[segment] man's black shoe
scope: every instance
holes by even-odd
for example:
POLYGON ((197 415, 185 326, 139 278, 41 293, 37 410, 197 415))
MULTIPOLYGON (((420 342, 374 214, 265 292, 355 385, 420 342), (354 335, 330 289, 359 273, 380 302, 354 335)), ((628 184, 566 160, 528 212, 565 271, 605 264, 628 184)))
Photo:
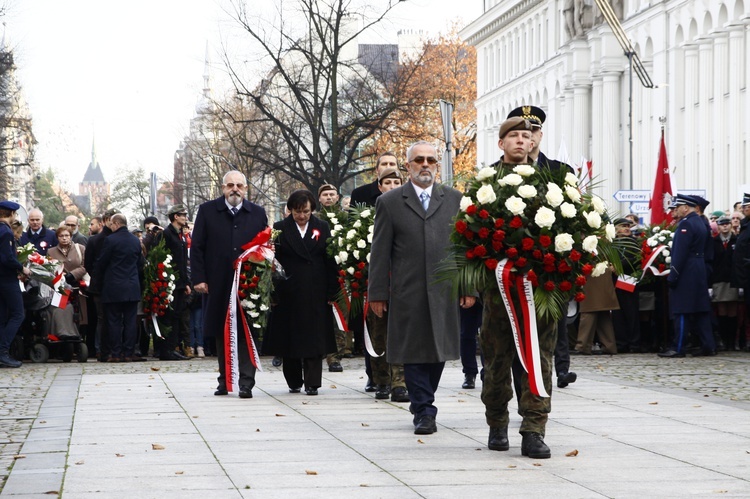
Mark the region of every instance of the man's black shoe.
POLYGON ((673 350, 669 350, 664 352, 660 352, 657 354, 659 357, 666 358, 684 358, 686 354, 682 353, 679 353, 673 350))
POLYGON ((282 357, 276 356, 275 356, 272 361, 272 365, 275 367, 280 367, 282 364, 282 357))
POLYGON ((289 389, 289 393, 299 393, 301 392, 301 388, 300 387, 292 388, 290 387, 289 389))
POLYGON ((222 387, 217 387, 216 391, 214 393, 215 396, 219 396, 228 395, 228 392, 226 388, 222 387))
POLYGON ((252 393, 252 389, 248 387, 243 387, 241 386, 239 390, 239 398, 248 399, 253 397, 252 393))
POLYGON ((490 427, 488 442, 488 447, 490 450, 501 451, 505 451, 509 450, 509 442, 507 434, 507 427, 490 427))
POLYGON ((420 435, 426 435, 435 433, 437 430, 436 422, 435 421, 435 417, 430 415, 424 415, 417 418, 415 422, 415 428, 414 433, 420 435))
POLYGON ((406 388, 402 387, 396 387, 392 389, 391 396, 391 401, 396 402, 411 402, 408 394, 406 388))
POLYGON ((570 383, 574 383, 577 379, 577 376, 575 372, 569 372, 567 373, 563 373, 558 375, 557 380, 557 384, 558 388, 563 388, 567 387, 570 383))
POLYGON ((718 352, 711 350, 700 350, 700 351, 693 354, 694 357, 711 356, 716 356, 718 352))
POLYGON ((305 391, 306 395, 311 396, 316 396, 318 395, 318 391, 317 388, 306 388, 305 391))
POLYGON ((525 432, 522 435, 522 455, 535 459, 545 459, 550 458, 551 454, 549 447, 545 444, 541 435, 537 433, 525 432))
POLYGON ((187 360, 187 357, 183 356, 183 355, 176 351, 169 351, 164 353, 159 356, 159 359, 163 361, 170 361, 187 360))
POLYGON ((386 385, 378 385, 375 394, 375 398, 381 400, 388 399, 390 395, 390 390, 388 386, 386 385))
POLYGON ((465 374, 465 379, 462 385, 463 390, 464 389, 473 389, 475 388, 475 384, 476 374, 465 374))
POLYGON ((329 372, 343 372, 343 368, 339 361, 333 361, 328 367, 329 372))
POLYGON ((368 392, 374 392, 376 391, 376 387, 373 382, 372 378, 368 378, 365 388, 365 391, 368 392))

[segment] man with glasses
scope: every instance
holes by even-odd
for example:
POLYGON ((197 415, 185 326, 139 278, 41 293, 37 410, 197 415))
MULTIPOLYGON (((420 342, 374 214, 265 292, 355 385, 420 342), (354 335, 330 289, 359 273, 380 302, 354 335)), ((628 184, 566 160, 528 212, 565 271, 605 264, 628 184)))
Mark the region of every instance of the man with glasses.
POLYGON ((89 239, 79 231, 79 219, 74 215, 70 215, 65 218, 64 225, 70 230, 72 242, 86 246, 89 239))
MULTIPOLYGON (((411 145, 407 151, 409 182, 378 197, 371 254, 368 292, 371 310, 380 318, 388 311, 387 361, 392 364, 404 364, 404 374, 411 403, 410 410, 414 415, 414 434, 431 434, 437 431, 435 419, 437 409, 434 404, 435 395, 446 360, 459 359, 459 306, 452 294, 450 283, 436 281, 435 273, 441 262, 447 257, 453 217, 458 213, 461 193, 455 189, 436 183, 438 158, 436 148, 428 142, 420 141, 411 145)), ((461 307, 470 308, 475 302, 474 296, 462 296, 460 302, 461 307)))
MULTIPOLYGON (((194 291, 208 295, 204 307, 204 335, 216 337, 216 349, 219 366, 218 386, 214 395, 227 395, 225 363, 225 322, 232 286, 234 261, 243 251, 242 247, 268 226, 267 214, 262 207, 244 199, 247 192, 247 181, 244 175, 238 171, 231 171, 224 175, 222 186, 223 196, 200 205, 194 224, 190 258, 193 287, 194 291)), ((244 334, 238 334, 239 384, 239 398, 252 398, 252 389, 255 384, 255 368, 251 362, 244 334)), ((243 312, 236 303, 237 316, 243 312)))

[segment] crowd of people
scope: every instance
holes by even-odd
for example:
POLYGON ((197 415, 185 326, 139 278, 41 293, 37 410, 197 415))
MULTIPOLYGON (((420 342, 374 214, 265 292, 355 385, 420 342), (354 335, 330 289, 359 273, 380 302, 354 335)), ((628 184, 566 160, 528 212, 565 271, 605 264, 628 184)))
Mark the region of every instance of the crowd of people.
MULTIPOLYGON (((252 345, 281 367, 290 392, 316 396, 322 384, 323 358, 330 373, 342 372, 342 359, 360 354, 366 357, 367 390, 376 398, 409 403, 416 435, 437 432, 435 396, 446 361, 461 358, 464 370, 463 389, 474 389, 480 376, 491 450, 504 451, 510 449, 508 404, 515 391, 521 417, 522 455, 546 459, 552 454, 544 439, 552 399, 530 389, 529 377, 518 361, 509 315, 497 289, 462 289, 456 297, 447 282, 435 282, 436 269, 448 256, 450 236, 462 193, 437 181, 438 153, 433 144, 420 140, 408 148, 403 166, 392 151, 378 156, 374 181, 354 190, 350 199, 341 199, 336 185, 323 184, 315 195, 304 188, 288 196, 286 217, 272 225, 279 234, 273 242, 275 257, 284 270, 284 278, 275 280, 264 338, 237 336, 239 398, 252 398, 256 372, 252 345), (376 209, 369 263, 368 309, 342 327, 332 308, 340 289, 338 266, 327 249, 334 224, 346 216, 349 205, 376 209)), ((247 200, 247 180, 241 172, 229 171, 222 180, 222 196, 202 204, 192 225, 182 204, 169 208, 165 227, 154 217, 147 217, 142 228, 129 230, 127 217, 114 208, 91 220, 88 238, 79 232, 79 219, 69 215, 57 229, 45 227, 43 212, 31 209, 26 230, 14 219, 19 205, 3 200, 0 207, 0 364, 15 368, 22 364, 9 355, 9 346, 24 317, 18 281, 29 273, 16 259, 15 246, 32 243, 38 252, 62 263, 66 282, 76 287, 85 281, 78 322, 100 362, 139 362, 150 353, 165 362, 216 354, 219 367, 217 397, 232 391, 226 365, 227 304, 243 315, 239 300, 232 306, 233 265, 245 246, 269 226, 264 207, 247 200), (159 339, 144 318, 141 302, 145 260, 150 251, 163 243, 178 275, 166 319, 170 333, 159 339)), ((622 276, 612 268, 585 283, 586 298, 577 310, 567 309, 558 323, 541 317, 537 323, 544 393, 552 394, 553 366, 560 389, 577 380, 570 368, 570 355, 658 352, 661 358, 716 354, 717 349, 750 349, 750 316, 748 308, 750 193, 730 212, 717 211, 704 218, 707 200, 678 193, 673 202, 674 231, 669 274, 631 287, 617 285, 622 278, 638 273, 642 262, 633 251, 621 251, 622 276)), ((570 169, 568 165, 546 157, 540 150, 545 112, 532 105, 513 110, 499 128, 498 146, 502 154, 497 165, 531 165, 540 169, 570 169)), ((613 219, 617 237, 639 246, 637 216, 613 219)))

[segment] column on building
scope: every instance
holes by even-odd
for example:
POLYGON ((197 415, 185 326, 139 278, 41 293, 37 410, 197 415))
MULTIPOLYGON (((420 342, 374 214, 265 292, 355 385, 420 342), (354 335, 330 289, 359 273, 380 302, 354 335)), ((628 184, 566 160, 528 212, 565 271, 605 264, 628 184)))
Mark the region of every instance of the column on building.
POLYGON ((697 87, 698 75, 698 47, 694 44, 685 44, 684 49, 684 58, 685 62, 684 79, 684 129, 682 171, 676 169, 677 185, 678 189, 689 188, 696 188, 698 184, 697 171, 698 167, 696 157, 698 127, 689 125, 696 122, 695 104, 698 100, 698 91, 697 87))
MULTIPOLYGON (((728 52, 728 107, 726 119, 731 124, 738 124, 747 117, 743 115, 741 108, 742 97, 741 92, 743 77, 740 72, 747 63, 746 51, 744 46, 745 26, 741 25, 733 25, 729 27, 728 52)), ((727 143, 729 147, 727 160, 728 166, 726 180, 730 187, 729 194, 729 209, 737 199, 737 186, 743 184, 742 173, 746 168, 741 168, 737 165, 744 165, 741 126, 728 126, 727 143)))
POLYGON ((709 37, 699 39, 698 48, 698 64, 701 69, 698 73, 699 77, 698 84, 698 111, 696 127, 697 135, 697 153, 696 166, 697 182, 686 187, 694 189, 704 189, 709 200, 714 198, 713 185, 713 177, 716 169, 711 168, 714 145, 711 140, 711 134, 704 132, 717 124, 711 122, 712 115, 711 110, 712 105, 711 98, 717 89, 713 89, 713 74, 716 69, 714 65, 714 59, 713 40, 709 37))
POLYGON ((626 186, 620 171, 625 157, 621 149, 620 132, 621 117, 620 113, 622 97, 620 82, 622 71, 606 70, 602 74, 601 123, 599 132, 601 136, 601 154, 594 157, 594 167, 603 179, 607 179, 609 183, 615 186, 626 186))
POLYGON ((603 115, 607 110, 603 104, 603 83, 601 75, 597 74, 592 77, 591 106, 591 141, 590 150, 593 174, 600 183, 605 178, 603 174, 604 164, 602 160, 604 135, 603 130, 603 115))
POLYGON ((713 210, 724 210, 730 198, 730 188, 727 182, 728 162, 728 149, 729 145, 728 138, 727 104, 728 80, 728 33, 721 31, 712 36, 714 45, 713 95, 714 95, 711 119, 712 126, 709 130, 712 135, 711 139, 714 145, 712 162, 714 166, 713 173, 709 172, 711 176, 712 190, 708 192, 709 198, 712 202, 713 210))

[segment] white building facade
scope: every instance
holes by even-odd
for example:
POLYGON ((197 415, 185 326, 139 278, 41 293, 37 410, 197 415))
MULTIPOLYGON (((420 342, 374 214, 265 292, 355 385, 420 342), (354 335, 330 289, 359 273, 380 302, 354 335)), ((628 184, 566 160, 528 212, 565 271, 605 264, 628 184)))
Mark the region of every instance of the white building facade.
POLYGON ((647 89, 632 73, 632 101, 629 62, 608 24, 602 21, 593 0, 486 0, 484 14, 462 30, 461 36, 478 50, 477 155, 479 164, 491 164, 502 154, 496 145, 499 125, 511 110, 520 105, 538 105, 547 113, 541 150, 548 156, 556 159, 563 144, 571 164, 581 164, 582 158, 592 161, 597 191, 617 213, 637 211, 643 207, 616 202, 613 196, 619 190, 653 190, 661 132, 660 118, 665 118, 665 137, 672 181, 677 190, 703 191, 711 203, 708 210, 729 210, 743 192, 750 192, 750 99, 747 92, 750 79, 750 0, 628 0, 611 2, 630 41, 655 86, 647 89))

